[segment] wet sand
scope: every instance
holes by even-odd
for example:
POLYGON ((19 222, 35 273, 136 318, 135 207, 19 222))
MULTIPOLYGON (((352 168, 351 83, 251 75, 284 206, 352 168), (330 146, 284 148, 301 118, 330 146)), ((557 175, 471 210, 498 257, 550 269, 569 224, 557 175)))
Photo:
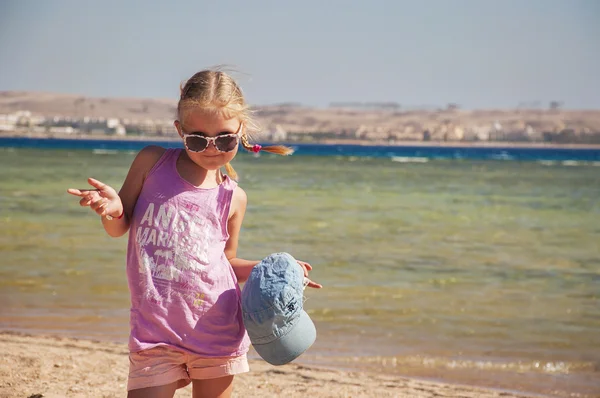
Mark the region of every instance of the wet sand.
MULTIPOLYGON (((128 352, 125 344, 28 335, 5 332, 0 334, 3 353, 0 362, 0 397, 42 397, 46 398, 73 397, 125 397, 128 367, 128 352)), ((276 367, 259 360, 251 360, 251 372, 236 377, 233 397, 273 397, 277 396, 298 397, 409 397, 417 398, 438 397, 489 398, 495 397, 512 398, 533 397, 525 394, 494 390, 489 390, 468 386, 447 384, 373 373, 344 371, 292 364, 276 367)), ((176 392, 176 397, 191 397, 191 385, 176 392)))

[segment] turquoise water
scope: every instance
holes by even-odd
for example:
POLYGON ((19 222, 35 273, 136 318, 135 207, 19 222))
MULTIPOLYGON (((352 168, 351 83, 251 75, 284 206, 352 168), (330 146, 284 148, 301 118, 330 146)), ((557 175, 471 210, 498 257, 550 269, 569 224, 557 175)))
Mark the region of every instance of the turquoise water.
MULTIPOLYGON (((317 325, 319 339, 300 361, 341 368, 362 368, 399 374, 537 392, 558 396, 600 394, 600 168, 594 163, 566 163, 460 160, 421 160, 330 156, 254 157, 240 154, 234 164, 250 200, 240 242, 239 255, 255 260, 277 251, 287 251, 315 266, 311 277, 326 287, 308 292, 305 307, 317 325)), ((89 175, 119 188, 135 153, 110 151, 0 148, 0 329, 125 341, 128 330, 128 295, 124 269, 126 239, 112 239, 104 233, 97 217, 64 192, 69 187, 83 187, 89 175)))

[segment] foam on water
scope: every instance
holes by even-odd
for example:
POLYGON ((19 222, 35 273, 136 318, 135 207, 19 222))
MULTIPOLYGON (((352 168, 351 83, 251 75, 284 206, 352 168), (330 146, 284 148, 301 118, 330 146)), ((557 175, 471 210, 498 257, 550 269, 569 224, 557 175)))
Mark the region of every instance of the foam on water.
POLYGON ((426 163, 430 160, 429 159, 424 157, 410 157, 392 156, 391 159, 393 162, 406 163, 426 163))
POLYGON ((93 149, 92 152, 93 154, 98 155, 115 155, 119 153, 119 151, 114 149, 108 150, 110 149, 103 149, 97 148, 99 149, 93 149))

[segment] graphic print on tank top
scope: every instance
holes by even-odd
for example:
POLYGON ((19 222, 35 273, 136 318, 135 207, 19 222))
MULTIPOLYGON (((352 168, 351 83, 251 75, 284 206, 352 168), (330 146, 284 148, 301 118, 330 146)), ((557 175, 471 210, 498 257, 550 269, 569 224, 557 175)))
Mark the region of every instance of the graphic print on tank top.
POLYGON ((157 198, 156 202, 150 200, 143 211, 143 215, 136 231, 136 240, 139 252, 139 261, 140 285, 144 299, 151 303, 162 306, 170 302, 184 299, 190 306, 200 310, 204 301, 203 284, 212 285, 219 279, 215 274, 217 270, 210 266, 211 261, 210 248, 223 245, 219 239, 222 235, 220 228, 220 221, 211 213, 201 212, 197 203, 189 202, 182 198, 157 198))

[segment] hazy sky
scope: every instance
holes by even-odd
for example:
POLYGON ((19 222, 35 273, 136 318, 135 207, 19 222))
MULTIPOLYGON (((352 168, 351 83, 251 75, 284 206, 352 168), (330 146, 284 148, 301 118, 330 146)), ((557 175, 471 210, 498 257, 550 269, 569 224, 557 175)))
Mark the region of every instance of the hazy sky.
POLYGON ((179 83, 200 69, 217 64, 230 64, 243 73, 237 75, 249 101, 254 104, 269 104, 288 101, 323 106, 335 101, 393 101, 410 106, 439 105, 455 102, 466 108, 493 107, 514 107, 520 102, 560 100, 568 107, 600 108, 600 0, 448 0, 412 1, 390 0, 214 1, 116 1, 0 0, 0 90, 37 90, 100 96, 177 98, 179 83))

